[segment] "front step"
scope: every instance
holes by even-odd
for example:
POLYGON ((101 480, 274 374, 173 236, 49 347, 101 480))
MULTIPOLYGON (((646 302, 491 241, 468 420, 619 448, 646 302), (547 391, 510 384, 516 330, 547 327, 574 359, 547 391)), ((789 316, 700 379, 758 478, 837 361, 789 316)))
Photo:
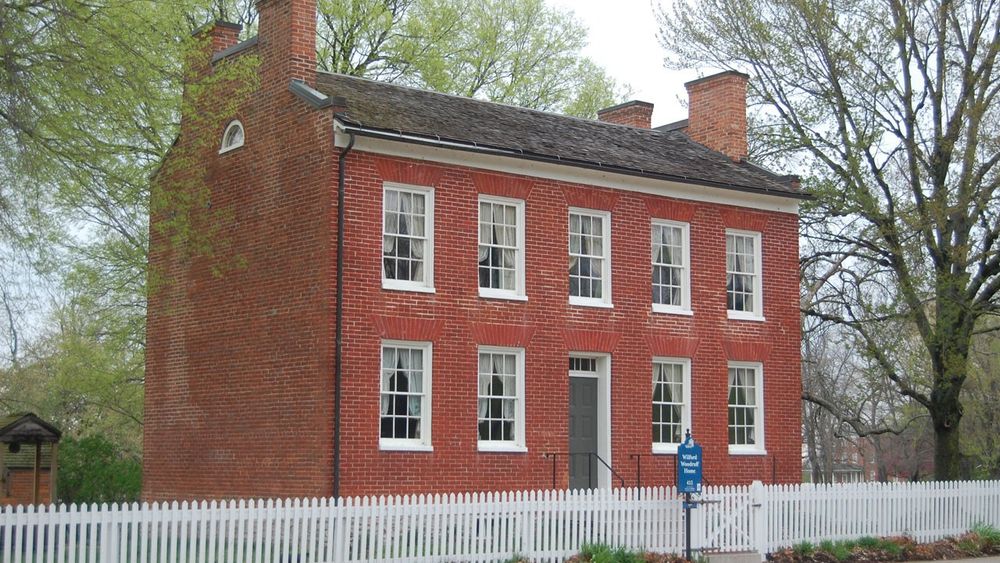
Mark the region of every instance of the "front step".
POLYGON ((755 552, 717 552, 706 554, 706 557, 709 563, 760 563, 763 559, 759 553, 755 552))

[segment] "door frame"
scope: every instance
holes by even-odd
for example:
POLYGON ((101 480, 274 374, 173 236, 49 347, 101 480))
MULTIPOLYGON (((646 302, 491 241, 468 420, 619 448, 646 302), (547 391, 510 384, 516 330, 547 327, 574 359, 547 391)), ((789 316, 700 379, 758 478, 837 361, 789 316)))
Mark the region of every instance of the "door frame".
MULTIPOLYGON (((580 352, 570 352, 568 358, 593 358, 597 360, 597 369, 596 374, 588 372, 568 371, 568 377, 596 378, 598 382, 597 390, 598 412, 597 422, 598 454, 608 465, 613 467, 611 453, 611 355, 606 353, 580 352)), ((609 488, 612 482, 610 473, 598 460, 598 488, 609 488)), ((567 431, 569 419, 567 410, 567 431)))

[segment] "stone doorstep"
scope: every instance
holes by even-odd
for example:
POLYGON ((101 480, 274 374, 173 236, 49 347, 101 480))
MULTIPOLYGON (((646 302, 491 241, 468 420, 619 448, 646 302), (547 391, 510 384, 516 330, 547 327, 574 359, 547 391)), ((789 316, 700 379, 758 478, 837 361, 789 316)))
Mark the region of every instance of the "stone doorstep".
POLYGON ((707 553, 706 557, 709 563, 759 563, 764 560, 760 553, 753 551, 748 552, 719 552, 707 553))

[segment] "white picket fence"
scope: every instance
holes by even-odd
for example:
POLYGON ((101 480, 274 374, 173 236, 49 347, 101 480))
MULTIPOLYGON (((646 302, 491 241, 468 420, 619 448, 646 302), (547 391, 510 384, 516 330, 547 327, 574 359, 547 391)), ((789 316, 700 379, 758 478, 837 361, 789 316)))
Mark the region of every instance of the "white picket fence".
MULTIPOLYGON (((306 563, 363 561, 503 561, 517 554, 534 561, 563 561, 587 542, 662 552, 682 552, 684 545, 684 521, 680 496, 672 488, 644 488, 347 498, 338 503, 328 499, 76 506, 9 507, 0 511, 0 563, 306 563)), ((815 485, 766 485, 707 487, 692 515, 693 546, 707 550, 769 552, 798 542, 905 534, 923 541, 958 534, 978 523, 1000 526, 1000 481, 985 482, 815 485)))

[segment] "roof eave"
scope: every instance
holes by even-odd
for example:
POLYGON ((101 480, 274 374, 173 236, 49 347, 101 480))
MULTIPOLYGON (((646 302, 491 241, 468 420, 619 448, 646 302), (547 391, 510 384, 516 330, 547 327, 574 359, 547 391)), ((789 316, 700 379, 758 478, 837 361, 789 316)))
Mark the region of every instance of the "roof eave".
POLYGON ((811 194, 804 192, 793 192, 700 179, 677 175, 666 174, 575 159, 567 159, 552 155, 548 155, 501 147, 496 147, 425 135, 397 130, 375 128, 341 121, 340 124, 344 131, 367 137, 404 142, 420 145, 440 147, 463 151, 516 158, 638 177, 669 181, 692 185, 703 186, 791 199, 808 200, 814 198, 811 194))
POLYGON ((62 433, 59 429, 32 413, 25 413, 10 417, 0 429, 0 443, 21 442, 57 442, 61 439, 62 433), (30 433, 17 432, 18 427, 28 422, 33 423, 46 432, 42 433, 34 432, 30 433))

